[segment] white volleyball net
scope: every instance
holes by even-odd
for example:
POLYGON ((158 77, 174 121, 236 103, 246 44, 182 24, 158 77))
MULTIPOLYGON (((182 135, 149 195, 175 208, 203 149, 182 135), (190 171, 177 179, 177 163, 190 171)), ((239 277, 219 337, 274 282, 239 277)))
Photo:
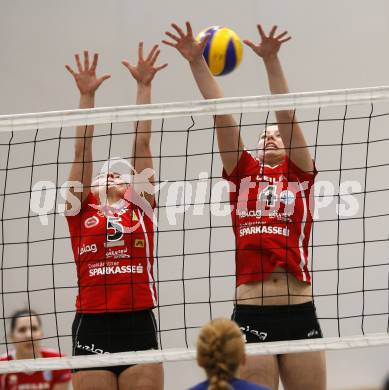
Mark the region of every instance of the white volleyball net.
POLYGON ((13 349, 9 323, 13 311, 24 306, 35 310, 42 318, 44 334, 41 344, 61 351, 66 357, 0 362, 0 373, 9 372, 91 367, 148 362, 193 359, 196 340, 200 327, 212 318, 232 316, 235 294, 235 240, 232 229, 227 183, 221 178, 222 166, 218 153, 213 115, 231 113, 235 115, 247 149, 255 150, 259 132, 275 121, 274 110, 293 109, 303 129, 319 172, 315 185, 315 213, 309 248, 309 262, 315 303, 324 339, 249 344, 248 353, 267 354, 357 347, 388 344, 389 292, 389 87, 371 88, 162 104, 5 116, 0 117, 0 213, 1 217, 0 320, 0 352, 8 352, 13 349), (75 313, 74 301, 78 291, 77 275, 63 209, 67 178, 73 158, 74 126, 95 125, 94 142, 94 173, 98 172, 107 161, 129 160, 134 135, 133 122, 152 118, 152 150, 156 181, 161 186, 157 195, 154 276, 159 299, 154 312, 157 319, 160 350, 72 357, 71 328, 75 313))

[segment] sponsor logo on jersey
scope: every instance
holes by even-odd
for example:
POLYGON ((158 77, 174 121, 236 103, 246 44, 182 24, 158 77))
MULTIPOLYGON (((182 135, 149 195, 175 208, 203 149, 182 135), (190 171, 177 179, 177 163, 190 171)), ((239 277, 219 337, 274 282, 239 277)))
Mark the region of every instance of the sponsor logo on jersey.
POLYGON ((291 214, 290 214, 286 212, 280 213, 276 211, 273 211, 269 212, 269 218, 276 219, 280 221, 287 222, 292 222, 292 220, 290 217, 291 214))
POLYGON ((257 175, 256 177, 256 181, 272 183, 283 182, 281 181, 285 180, 285 176, 284 175, 280 175, 277 179, 277 177, 271 177, 264 175, 257 175))
POLYGON ((137 248, 144 248, 144 240, 142 239, 136 239, 135 242, 134 246, 137 248))
POLYGON ((86 253, 93 252, 91 253, 96 253, 97 251, 97 246, 94 242, 93 244, 87 245, 83 245, 79 250, 79 255, 82 255, 86 253))
POLYGON ((138 221, 139 219, 137 215, 133 209, 132 214, 132 220, 134 221, 138 221))
MULTIPOLYGON (((127 274, 142 274, 144 270, 144 269, 143 265, 139 263, 138 265, 125 265, 121 266, 117 265, 118 263, 117 261, 116 264, 111 266, 107 266, 103 265, 94 267, 89 269, 89 276, 92 277, 102 275, 106 275, 127 274)), ((99 265, 102 263, 98 263, 99 265)))
POLYGON ((289 229, 287 228, 280 227, 276 226, 272 226, 260 225, 258 226, 244 227, 240 229, 240 237, 241 237, 254 234, 261 234, 265 233, 270 234, 276 234, 285 236, 289 236, 289 229))
POLYGON ((280 193, 280 201, 286 205, 290 205, 294 203, 295 201, 295 195, 292 191, 288 190, 285 190, 280 193))
POLYGON ((127 246, 126 248, 116 249, 109 249, 106 253, 106 258, 118 259, 123 258, 131 258, 131 255, 127 253, 127 246))
POLYGON ((94 216, 87 218, 84 223, 84 226, 87 228, 91 228, 98 225, 99 221, 99 220, 97 216, 94 216))
POLYGON ((290 214, 289 214, 285 212, 281 213, 275 210, 269 211, 266 215, 266 211, 264 214, 263 210, 255 209, 257 210, 245 210, 237 209, 237 214, 240 218, 244 219, 242 218, 254 217, 260 219, 261 217, 265 217, 267 216, 272 219, 276 219, 280 221, 287 222, 291 222, 290 214))
POLYGON ((240 218, 253 217, 261 218, 262 216, 262 210, 243 210, 237 209, 237 213, 240 218))
POLYGON ((124 207, 122 208, 115 213, 117 214, 115 215, 120 216, 124 214, 128 211, 128 207, 124 207))

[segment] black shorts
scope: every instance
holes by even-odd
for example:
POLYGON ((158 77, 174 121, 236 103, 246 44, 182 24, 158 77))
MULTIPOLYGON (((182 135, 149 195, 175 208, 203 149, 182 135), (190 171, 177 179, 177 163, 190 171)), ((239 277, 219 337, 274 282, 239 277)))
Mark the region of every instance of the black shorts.
MULTIPOLYGON (((156 321, 152 310, 144 310, 140 311, 91 314, 87 313, 85 314, 77 313, 73 322, 72 330, 73 356, 86 355, 133 351, 139 351, 153 349, 158 349, 157 332, 156 321)), ((73 371, 88 370, 108 370, 118 375, 131 365, 126 365, 122 366, 118 366, 78 369, 73 371)))
POLYGON ((254 305, 236 305, 233 312, 231 319, 237 323, 244 334, 247 343, 296 340, 305 339, 322 338, 322 332, 317 318, 315 306, 312 301, 303 304, 291 305, 258 306, 254 305))

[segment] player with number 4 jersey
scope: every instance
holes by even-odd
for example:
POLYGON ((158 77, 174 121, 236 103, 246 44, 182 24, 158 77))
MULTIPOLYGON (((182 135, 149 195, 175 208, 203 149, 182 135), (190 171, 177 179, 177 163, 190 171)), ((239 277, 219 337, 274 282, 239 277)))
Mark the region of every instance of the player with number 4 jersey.
MULTIPOLYGON (((290 340, 322 337, 313 300, 308 263, 308 244, 311 228, 313 206, 311 192, 316 173, 316 169, 301 127, 293 111, 283 110, 275 112, 277 125, 264 127, 253 155, 246 151, 241 136, 241 129, 232 115, 215 115, 215 123, 219 150, 223 165, 223 177, 231 183, 230 197, 232 212, 232 222, 236 239, 236 302, 232 318, 239 324, 247 343, 290 340)), ((324 390, 326 386, 325 361, 323 352, 311 352, 303 354, 290 354, 274 356, 250 356, 241 371, 241 377, 277 390, 281 378, 285 389, 299 389, 324 390), (296 371, 304 374, 295 375, 296 371)), ((204 49, 211 36, 205 36, 200 42, 194 38, 191 24, 186 22, 186 31, 176 24, 172 24, 173 31, 165 32, 169 39, 163 42, 175 48, 189 63, 193 75, 199 89, 205 99, 216 99, 224 97, 222 90, 210 71, 203 56, 204 49)), ((271 94, 289 93, 288 87, 278 55, 279 48, 291 38, 286 31, 277 34, 277 26, 273 26, 268 35, 259 24, 260 40, 258 44, 248 40, 243 41, 264 61, 271 94)))
MULTIPOLYGON (((312 221, 311 209, 313 205, 311 197, 312 186, 316 175, 316 169, 311 173, 302 170, 286 156, 279 164, 271 165, 264 164, 254 155, 244 150, 234 171, 229 174, 223 169, 223 177, 231 182, 230 200, 232 208, 232 222, 236 239, 236 274, 237 286, 268 279, 277 267, 281 267, 291 274, 300 282, 311 283, 311 277, 308 270, 308 244, 312 221)), ((268 138, 281 138, 276 127, 267 127, 268 138)))

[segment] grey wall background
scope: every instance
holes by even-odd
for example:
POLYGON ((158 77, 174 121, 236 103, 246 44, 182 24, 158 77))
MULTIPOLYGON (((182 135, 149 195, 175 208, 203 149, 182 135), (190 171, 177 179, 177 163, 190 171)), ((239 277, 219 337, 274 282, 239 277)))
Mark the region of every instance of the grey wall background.
MULTIPOLYGON (((382 1, 274 1, 214 2, 145 1, 141 4, 127 1, 106 2, 96 1, 3 1, 0 17, 1 54, 0 59, 0 113, 5 114, 70 109, 78 107, 77 90, 63 65, 67 63, 73 64, 73 54, 86 48, 100 53, 99 71, 113 75, 98 91, 97 106, 127 105, 134 102, 135 85, 120 62, 123 57, 135 61, 137 42, 143 39, 147 48, 161 39, 172 20, 182 24, 189 19, 196 31, 210 25, 227 25, 243 38, 257 39, 256 23, 261 22, 267 30, 275 23, 289 31, 294 39, 282 48, 281 56, 292 92, 373 86, 387 84, 389 57, 387 49, 389 3, 382 1)), ((75 272, 64 218, 59 216, 50 216, 48 226, 42 226, 36 218, 7 221, 2 242, 21 242, 16 245, 5 245, 4 266, 21 268, 4 270, 4 305, 6 314, 29 301, 41 313, 53 313, 54 301, 59 312, 57 330, 54 315, 44 316, 47 345, 58 347, 57 334, 61 334, 60 347, 70 354, 70 328, 74 310, 75 272), (25 246, 28 228, 30 240, 47 240, 25 246), (56 237, 54 250, 51 239, 56 237)), ((363 269, 363 247, 359 244, 342 246, 339 265, 336 260, 336 247, 319 247, 336 242, 337 221, 315 224, 313 240, 315 244, 313 268, 315 272, 314 286, 319 314, 325 335, 331 337, 338 335, 337 311, 348 319, 341 320, 341 335, 361 334, 361 313, 379 315, 366 317, 363 328, 366 333, 386 331, 388 320, 388 241, 366 245, 365 265, 382 265, 363 269), (360 267, 339 272, 329 270, 335 267, 360 267), (360 291, 364 282, 365 289, 382 289, 363 295, 360 291), (338 303, 335 296, 338 279, 341 293, 338 303)), ((195 255, 190 252, 207 251, 210 237, 208 209, 203 216, 195 216, 191 205, 185 217, 185 228, 205 227, 194 231, 163 233, 159 237, 160 329, 183 328, 183 306, 167 306, 182 301, 183 290, 182 276, 203 278, 185 283, 185 299, 193 303, 206 300, 225 301, 211 305, 213 316, 229 316, 232 308, 233 286, 233 239, 229 217, 212 218, 212 226, 227 226, 212 229, 211 251, 231 250, 225 254, 195 255), (208 289, 209 260, 212 276, 231 275, 214 279, 208 289), (184 239, 186 257, 182 258, 184 239)), ((12 146, 9 167, 28 167, 9 171, 6 192, 29 191, 31 174, 33 184, 42 179, 62 183, 66 180, 72 153, 72 129, 64 129, 62 142, 46 140, 59 135, 59 128, 39 132, 34 164, 60 161, 58 178, 55 165, 36 167, 32 173, 33 143, 12 146)), ((388 348, 380 348, 328 353, 329 388, 336 389, 364 385, 379 386, 388 370, 388 348)), ((170 65, 154 82, 154 102, 166 102, 199 99, 189 68, 173 49, 162 47, 161 61, 170 65)), ((268 91, 263 64, 246 49, 242 65, 232 75, 219 79, 228 97, 264 94, 268 91)), ((191 124, 186 118, 167 121, 165 128, 177 131, 164 134, 162 154, 178 156, 164 159, 161 167, 156 159, 156 171, 161 170, 160 180, 183 180, 185 159, 181 157, 185 149, 186 133, 181 131, 191 124)), ((95 140, 95 158, 104 160, 109 156, 128 156, 132 138, 128 133, 129 124, 115 125, 112 149, 109 153, 107 138, 102 137, 95 140)), ((192 362, 166 365, 166 389, 181 389, 199 380, 202 374, 192 362)), ((340 146, 322 146, 317 149, 317 163, 319 170, 339 169, 340 146)), ((6 196, 4 218, 26 217, 28 213, 28 194, 6 196)), ((189 154, 212 151, 212 130, 190 132, 189 154)), ((343 121, 320 124, 318 144, 325 145, 340 143, 343 121)), ((343 147, 343 168, 365 165, 366 144, 343 147)), ((388 240, 388 217, 368 219, 366 240, 388 240)), ((186 310, 187 326, 199 327, 209 318, 209 304, 190 304, 186 310)), ((388 213, 387 192, 368 194, 365 211, 365 216, 388 213)), ((345 142, 364 142, 367 137, 367 119, 346 122, 345 142)), ((340 242, 361 240, 363 228, 360 220, 341 222, 340 242)), ((211 172, 210 155, 189 158, 186 176, 195 180, 200 172, 211 172)), ((388 167, 370 169, 366 190, 388 188, 388 167)), ((371 144, 368 164, 387 164, 387 140, 371 144)), ((371 141, 387 138, 388 120, 384 116, 371 122, 371 141)), ((162 341, 167 348, 184 346, 184 331, 179 331, 161 333, 162 341)), ((343 171, 341 180, 355 180, 364 184, 364 170, 343 171)), ((259 128, 248 127, 243 130, 247 147, 254 147, 259 128)), ((159 121, 154 122, 153 150, 157 156, 161 138, 159 121)), ((343 118, 344 108, 323 110, 322 118, 343 118)), ((350 108, 347 116, 368 116, 370 106, 350 108)), ((317 179, 333 181, 337 193, 338 173, 322 172, 317 179)), ((13 143, 34 139, 35 132, 25 132, 14 135, 13 143)), ((251 115, 244 118, 244 124, 265 122, 265 115, 251 115)), ((318 115, 313 109, 298 113, 300 120, 314 119, 318 115)), ((334 201, 319 217, 334 218, 336 205, 334 201)), ((316 126, 306 124, 304 128, 310 142, 314 142, 316 126)), ((213 176, 220 176, 221 164, 216 154, 212 167, 213 176)), ((0 167, 5 168, 7 146, 0 146, 0 167)), ((196 128, 210 125, 210 118, 196 118, 196 128)), ((166 215, 160 215, 160 229, 170 229, 166 215)), ((194 343, 197 333, 196 329, 188 331, 189 344, 194 343)), ((0 134, 0 144, 7 144, 10 134, 0 134)), ((96 134, 108 133, 108 126, 98 126, 96 134)), ((375 113, 388 112, 386 105, 378 105, 375 113)), ((161 194, 160 204, 166 204, 167 187, 161 194)), ((183 227, 183 215, 177 218, 177 228, 183 227)), ((4 191, 4 174, 2 170, 0 191, 4 191)), ((0 325, 3 343, 5 329, 0 325)))

